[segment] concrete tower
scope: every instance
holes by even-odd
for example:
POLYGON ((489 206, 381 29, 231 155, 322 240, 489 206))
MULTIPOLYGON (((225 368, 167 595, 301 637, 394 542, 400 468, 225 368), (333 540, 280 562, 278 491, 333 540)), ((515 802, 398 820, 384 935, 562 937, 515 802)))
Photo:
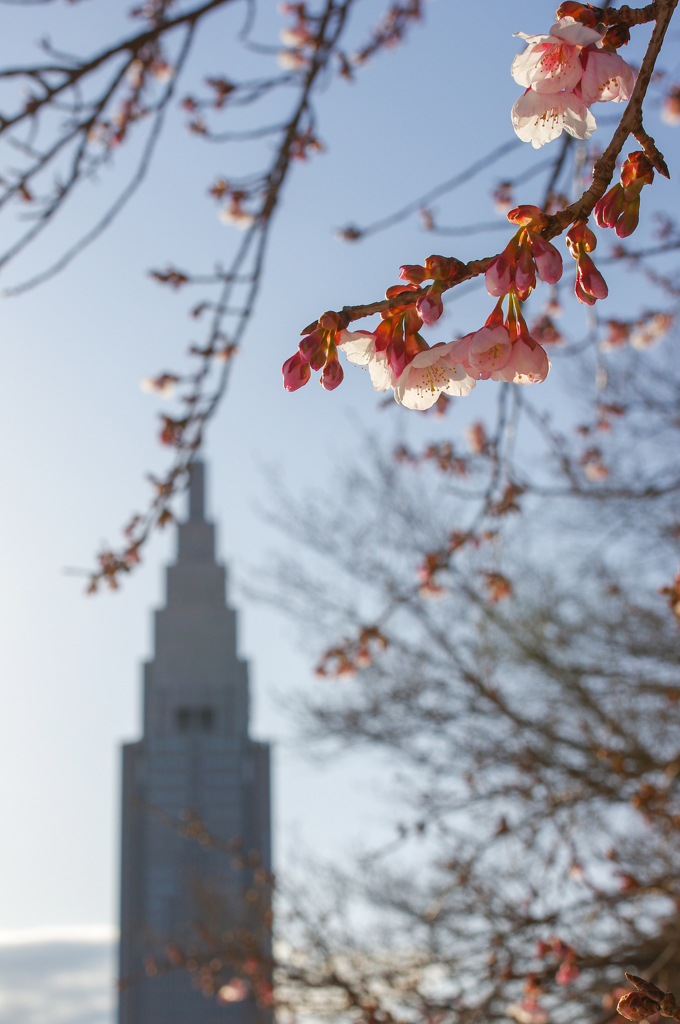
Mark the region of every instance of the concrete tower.
MULTIPOLYGON (((167 569, 167 606, 155 613, 155 657, 144 666, 144 720, 142 740, 123 746, 120 977, 119 1024, 264 1024, 271 1016, 251 998, 225 1005, 200 991, 200 974, 173 965, 167 950, 178 949, 199 964, 220 955, 219 945, 232 943, 233 935, 257 934, 265 889, 254 887, 253 878, 270 871, 270 812, 269 745, 250 740, 248 729, 249 703, 247 664, 237 658, 236 613, 225 604, 225 569, 215 562, 214 527, 204 517, 204 466, 196 462, 191 473, 188 521, 179 525, 177 561, 167 569), (222 838, 218 847, 182 834, 182 822, 202 822, 206 833, 222 838)), ((216 983, 225 984, 238 972, 238 957, 227 959, 216 983)))

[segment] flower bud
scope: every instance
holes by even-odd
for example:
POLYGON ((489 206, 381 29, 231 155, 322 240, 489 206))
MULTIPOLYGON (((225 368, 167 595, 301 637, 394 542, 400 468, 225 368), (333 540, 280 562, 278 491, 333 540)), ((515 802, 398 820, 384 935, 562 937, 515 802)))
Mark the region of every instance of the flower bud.
POLYGON ((448 258, 442 256, 434 255, 429 257, 425 261, 425 268, 429 276, 435 280, 444 281, 450 281, 465 267, 460 261, 452 257, 448 258))
POLYGON ((404 265, 400 267, 399 274, 400 278, 414 284, 420 284, 431 276, 425 268, 419 265, 404 265))
POLYGON ((508 212, 507 217, 510 222, 521 226, 530 227, 536 230, 539 230, 547 226, 549 222, 549 217, 541 211, 538 207, 530 205, 522 205, 508 212))
POLYGON ((641 992, 636 991, 627 993, 619 1000, 617 1007, 617 1012, 624 1017, 630 1020, 637 1021, 641 1021, 659 1011, 659 1004, 641 992))
POLYGON ((288 391, 296 391, 307 383, 311 377, 311 372, 309 364, 303 361, 299 353, 295 353, 292 357, 285 361, 282 367, 283 381, 284 388, 288 391))
POLYGON ((534 261, 527 246, 523 244, 518 258, 514 281, 516 291, 522 299, 527 297, 536 284, 536 275, 534 261))
POLYGON ((509 292, 513 282, 516 263, 509 261, 506 250, 489 264, 485 273, 485 281, 487 290, 490 295, 494 297, 501 297, 505 295, 509 292))
POLYGON ((639 194, 635 199, 626 204, 623 213, 616 223, 616 235, 621 238, 627 237, 634 232, 639 222, 640 200, 639 194))
POLYGON ((575 20, 588 27, 594 28, 597 23, 597 18, 594 11, 590 9, 588 5, 570 0, 565 0, 558 8, 556 14, 557 19, 559 20, 565 17, 573 17, 575 20))
POLYGON ((443 302, 440 294, 431 288, 426 295, 421 297, 416 304, 416 309, 424 324, 430 325, 436 322, 441 316, 443 312, 443 302))
POLYGON ((563 264, 561 255, 554 245, 546 241, 540 235, 534 235, 532 239, 532 249, 538 277, 547 284, 556 284, 561 278, 563 271, 563 264))
POLYGON ((320 380, 321 386, 326 390, 331 391, 338 387, 342 382, 344 375, 342 368, 336 358, 329 358, 323 370, 320 380))
POLYGON ((567 245, 572 255, 577 256, 579 247, 582 246, 586 252, 591 252, 596 248, 597 242, 596 237, 585 221, 579 220, 573 224, 566 236, 567 245))
POLYGON ((409 361, 408 355, 403 337, 399 335, 395 335, 392 339, 387 349, 387 357, 389 366, 396 378, 399 378, 409 361))
POLYGON ((623 212, 625 204, 625 198, 622 186, 619 184, 615 185, 599 200, 594 209, 595 222, 601 227, 611 228, 616 226, 617 221, 623 212))
POLYGON ((621 183, 625 188, 634 183, 641 189, 644 184, 652 184, 654 176, 654 171, 653 166, 646 156, 643 151, 637 151, 629 155, 622 167, 620 174, 621 183))
POLYGON ((341 315, 333 311, 329 311, 322 314, 318 321, 319 327, 326 330, 334 330, 346 328, 346 322, 341 315))
POLYGON ((323 332, 319 329, 301 339, 298 347, 299 355, 303 362, 309 362, 317 356, 320 350, 324 351, 325 358, 325 345, 323 332))
POLYGON ((602 42, 602 49, 609 52, 614 52, 622 46, 627 45, 630 40, 630 29, 624 24, 610 26, 604 36, 602 42))
POLYGON ((603 277, 590 257, 583 252, 579 258, 577 266, 577 278, 584 292, 588 293, 596 299, 603 299, 607 297, 608 293, 608 287, 603 277))

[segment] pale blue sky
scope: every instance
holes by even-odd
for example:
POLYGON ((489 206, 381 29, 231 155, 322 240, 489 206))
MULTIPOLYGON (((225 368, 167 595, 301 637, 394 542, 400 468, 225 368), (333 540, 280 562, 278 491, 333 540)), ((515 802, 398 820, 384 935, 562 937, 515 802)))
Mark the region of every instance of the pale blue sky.
MULTIPOLYGON (((0 797, 5 837, 0 849, 0 929, 113 923, 117 917, 118 744, 139 734, 140 661, 150 654, 150 610, 162 600, 162 568, 171 553, 172 533, 151 543, 141 567, 118 594, 84 599, 81 582, 62 573, 67 566, 89 566, 101 540, 118 541, 120 527, 148 496, 144 473, 164 466, 167 454, 156 444, 158 400, 140 392, 139 379, 151 373, 182 367, 186 344, 201 337, 186 312, 194 297, 162 289, 147 280, 146 270, 169 263, 203 272, 229 253, 237 232, 222 225, 204 191, 216 175, 244 167, 240 151, 213 148, 184 132, 181 114, 172 115, 147 184, 104 237, 64 273, 38 290, 0 304, 1 379, 0 422, 5 444, 0 539, 0 671, 3 711, 0 721, 0 797)), ((503 233, 457 240, 427 238, 415 219, 355 247, 336 241, 333 228, 374 219, 445 179, 512 136, 508 112, 519 91, 508 71, 519 46, 513 31, 546 32, 554 16, 553 4, 537 0, 471 6, 458 0, 427 3, 425 25, 414 28, 409 42, 359 71, 355 85, 334 80, 319 101, 320 134, 328 150, 295 170, 278 213, 257 315, 235 367, 230 395, 208 435, 209 509, 219 525, 220 553, 243 582, 280 542, 255 510, 267 501, 267 467, 276 467, 292 491, 332 480, 336 465, 358 453, 365 431, 423 441, 456 433, 490 407, 491 387, 480 387, 441 423, 401 410, 381 411, 366 374, 349 368, 344 386, 328 395, 314 383, 293 396, 281 390, 280 363, 294 351, 300 328, 324 309, 379 298, 403 262, 416 263, 434 251, 465 259, 499 250, 503 233)), ((324 774, 301 759, 290 742, 281 742, 275 759, 278 862, 298 837, 324 856, 350 846, 375 812, 371 786, 380 786, 380 767, 361 762, 324 774)), ((240 651, 251 660, 257 734, 283 740, 291 731, 272 696, 308 682, 311 658, 287 622, 230 588, 232 601, 241 611, 240 651)), ((1 6, 0 55, 14 62, 48 28, 55 45, 85 51, 119 20, 128 2, 93 0, 79 5, 25 11, 1 6)), ((443 223, 458 224, 494 219, 490 186, 547 155, 524 148, 465 188, 435 203, 443 223)), ((6 285, 39 268, 85 224, 119 176, 116 170, 85 192, 61 225, 6 273, 6 285)), ((188 79, 207 72, 234 75, 247 64, 230 46, 229 19, 213 19, 219 31, 203 32, 188 79)), ((479 291, 451 306, 434 340, 477 327, 491 310, 488 295, 479 291)), ((639 311, 640 296, 625 277, 612 288, 611 315, 621 317, 639 311)), ((679 170, 677 134, 651 112, 648 124, 674 171, 679 170)), ((677 179, 656 185, 650 207, 677 208, 677 179)), ((541 395, 554 409, 561 406, 559 355, 541 395)), ((261 37, 273 40, 281 19, 265 1, 261 37)), ((357 11, 363 28, 377 20, 382 4, 368 0, 357 11)), ((532 182, 518 196, 525 203, 541 197, 532 182)), ((570 315, 576 333, 584 329, 581 311, 570 315)), ((257 74, 268 59, 251 57, 257 74)))

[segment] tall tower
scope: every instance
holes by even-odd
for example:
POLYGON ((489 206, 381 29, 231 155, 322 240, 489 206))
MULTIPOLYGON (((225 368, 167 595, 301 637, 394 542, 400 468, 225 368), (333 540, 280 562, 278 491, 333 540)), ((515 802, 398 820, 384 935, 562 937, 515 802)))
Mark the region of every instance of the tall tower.
MULTIPOLYGON (((167 606, 155 612, 155 657, 144 666, 144 719, 142 739, 123 746, 120 972, 119 1024, 264 1024, 272 1015, 258 1006, 252 996, 226 1005, 202 991, 196 966, 220 955, 220 945, 253 926, 266 895, 252 880, 271 871, 269 745, 251 740, 248 732, 249 701, 247 664, 237 658, 236 614, 225 602, 225 568, 215 563, 215 528, 204 516, 204 465, 195 463, 190 479, 188 520, 179 526, 176 563, 167 569, 167 606), (199 835, 187 836, 181 822, 200 822, 199 835), (220 836, 222 844, 209 842, 206 836, 220 836)), ((238 972, 232 960, 215 977, 219 985, 238 972)))

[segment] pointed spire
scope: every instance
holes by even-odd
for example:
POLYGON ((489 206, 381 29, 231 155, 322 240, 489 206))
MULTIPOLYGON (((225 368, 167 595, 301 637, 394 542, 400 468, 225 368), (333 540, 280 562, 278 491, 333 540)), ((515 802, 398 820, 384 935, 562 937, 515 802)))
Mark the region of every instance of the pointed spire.
POLYGON ((191 466, 190 472, 189 493, 189 522, 201 522, 205 521, 205 467, 203 462, 199 461, 194 461, 191 466))

